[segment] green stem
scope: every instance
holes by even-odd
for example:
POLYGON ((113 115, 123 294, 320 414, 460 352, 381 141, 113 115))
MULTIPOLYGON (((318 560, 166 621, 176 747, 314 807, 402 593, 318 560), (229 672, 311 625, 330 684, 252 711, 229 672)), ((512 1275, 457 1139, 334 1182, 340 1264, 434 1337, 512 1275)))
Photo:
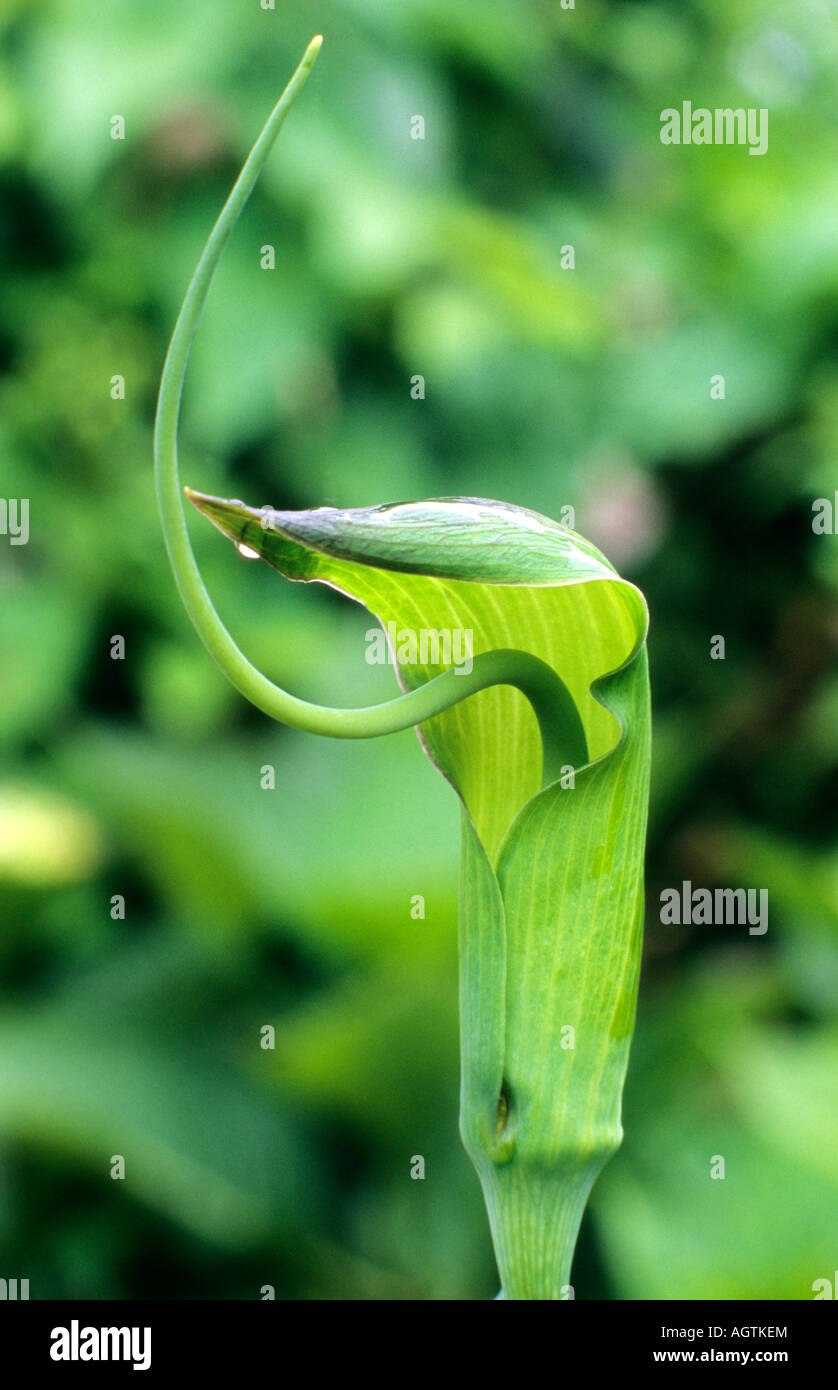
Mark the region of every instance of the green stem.
POLYGON ((314 37, 257 140, 211 232, 186 293, 165 359, 155 422, 154 445, 157 494, 162 525, 172 568, 186 611, 206 647, 233 685, 264 713, 292 727, 337 738, 367 738, 400 731, 433 717, 488 686, 505 683, 519 688, 531 702, 539 720, 544 750, 544 780, 554 780, 565 762, 577 767, 587 760, 585 736, 573 699, 553 669, 532 655, 508 650, 480 654, 468 676, 448 670, 418 689, 379 705, 357 709, 330 708, 299 700, 269 680, 248 661, 223 624, 207 592, 197 566, 188 533, 179 478, 177 436, 183 386, 191 346, 214 274, 235 224, 257 180, 290 107, 307 80, 323 41, 314 37))
POLYGON ((505 1300, 556 1301, 572 1298, 570 1278, 572 1261, 581 1222, 591 1189, 604 1160, 587 1165, 581 1160, 550 1170, 535 1170, 513 1164, 480 1172, 502 1287, 500 1297, 505 1300))

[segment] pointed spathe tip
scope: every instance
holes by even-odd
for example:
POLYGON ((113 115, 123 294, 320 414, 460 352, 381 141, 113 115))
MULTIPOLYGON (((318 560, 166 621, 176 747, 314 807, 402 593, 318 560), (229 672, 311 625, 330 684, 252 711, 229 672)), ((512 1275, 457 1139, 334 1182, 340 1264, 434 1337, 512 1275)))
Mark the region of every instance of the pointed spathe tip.
POLYGON ((185 495, 201 513, 209 519, 222 533, 237 543, 241 542, 257 514, 238 499, 225 499, 195 491, 185 485, 183 489, 185 495))

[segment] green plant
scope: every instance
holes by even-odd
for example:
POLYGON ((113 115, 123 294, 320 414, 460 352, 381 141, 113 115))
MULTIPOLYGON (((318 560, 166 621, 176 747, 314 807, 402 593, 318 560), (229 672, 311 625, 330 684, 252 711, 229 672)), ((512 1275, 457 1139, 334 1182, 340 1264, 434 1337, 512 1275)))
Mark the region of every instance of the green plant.
POLYGON ((356 510, 274 511, 188 491, 193 503, 239 546, 249 548, 290 579, 325 582, 365 604, 381 622, 412 633, 472 633, 474 664, 458 669, 418 644, 400 664, 405 692, 390 702, 363 709, 332 709, 303 702, 273 684, 247 660, 221 622, 203 584, 190 546, 178 474, 176 427, 189 349, 218 260, 293 100, 306 80, 321 45, 315 38, 259 137, 213 229, 183 301, 163 371, 154 433, 159 507, 173 571, 188 614, 210 652, 234 685, 262 711, 296 728, 340 738, 367 738, 416 725, 427 754, 458 792, 462 803, 461 923, 461 1133, 484 1190, 505 1298, 555 1299, 566 1296, 572 1252, 593 1180, 621 1141, 620 1110, 635 1010, 642 928, 642 875, 650 754, 646 602, 591 544, 559 524, 527 510, 480 499, 443 499, 356 510))

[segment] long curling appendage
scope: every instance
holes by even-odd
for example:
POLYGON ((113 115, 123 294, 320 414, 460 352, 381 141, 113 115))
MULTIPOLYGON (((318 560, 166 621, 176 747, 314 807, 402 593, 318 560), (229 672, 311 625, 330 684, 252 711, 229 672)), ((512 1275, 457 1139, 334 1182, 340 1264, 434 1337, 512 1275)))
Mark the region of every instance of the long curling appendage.
POLYGON ((223 624, 202 581, 189 538, 179 475, 177 439, 182 393, 190 350, 212 280, 232 231, 252 191, 287 114, 309 76, 323 42, 320 36, 311 40, 300 63, 265 124, 211 232, 191 280, 174 329, 164 365, 155 420, 154 448, 157 497, 164 535, 174 576, 188 615, 206 647, 232 684, 259 709, 278 721, 303 730, 337 738, 368 738, 404 730, 439 714, 490 685, 506 684, 519 688, 530 701, 538 717, 544 750, 544 782, 554 780, 564 762, 578 768, 587 761, 587 748, 581 721, 572 698, 554 670, 533 655, 509 650, 478 654, 469 675, 446 671, 415 690, 378 705, 357 709, 330 708, 300 700, 270 681, 245 656, 223 624))

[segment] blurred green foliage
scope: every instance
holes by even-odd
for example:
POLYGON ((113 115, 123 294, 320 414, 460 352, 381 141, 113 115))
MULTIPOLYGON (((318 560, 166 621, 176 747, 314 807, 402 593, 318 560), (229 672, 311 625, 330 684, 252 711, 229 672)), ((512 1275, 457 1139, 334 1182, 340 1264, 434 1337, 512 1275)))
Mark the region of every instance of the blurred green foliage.
MULTIPOLYGON (((838 1203, 838 849, 838 542, 811 532, 812 500, 834 494, 838 407, 838 141, 834 7, 819 0, 664 3, 431 0, 327 3, 136 0, 8 0, 0 14, 0 456, 3 496, 31 499, 29 545, 0 544, 0 972, 0 1276, 30 1278, 32 1297, 256 1297, 265 1283, 285 1298, 489 1298, 496 1285, 480 1191, 457 1138, 456 901, 458 814, 454 796, 419 753, 413 734, 347 746, 278 730, 228 690, 186 624, 165 559, 152 491, 150 425, 165 344, 197 253, 253 138, 313 31, 326 34, 325 50, 226 255, 198 337, 185 400, 182 473, 198 489, 280 506, 359 505, 452 493, 496 496, 558 516, 562 507, 649 596, 656 725, 646 958, 621 1151, 596 1187, 577 1252, 577 1298, 803 1298, 834 1269, 838 1203), (769 108, 769 150, 662 147, 659 112, 682 102, 769 108), (768 889, 769 931, 659 925, 659 891, 679 882, 768 889), (126 1181, 110 1180, 110 1155, 125 1155, 126 1181), (725 374, 726 400, 710 400, 712 374, 725 374), (126 637, 126 660, 110 660, 111 635, 126 637), (261 790, 260 768, 276 765, 276 791, 261 790), (726 1157, 726 1180, 710 1181, 711 1156, 726 1157), (425 1156, 425 1182, 408 1177, 413 1154, 425 1156), (726 637, 726 660, 709 659, 713 635, 726 637), (276 246, 276 270, 259 267, 263 245, 276 246), (425 896, 425 920, 410 919, 411 895, 425 896), (112 895, 126 897, 125 921, 110 918, 112 895), (259 1047, 263 1025, 276 1027, 276 1050, 259 1047), (112 115, 125 117, 125 141, 110 139, 112 115), (426 377, 426 400, 410 399, 415 373, 426 377), (114 373, 126 378, 125 401, 109 396, 114 373), (418 112, 427 138, 409 138, 418 112)), ((358 705, 392 694, 392 672, 364 664, 365 614, 324 589, 297 589, 237 555, 196 518, 198 558, 226 621, 261 666, 305 698, 358 705)))

